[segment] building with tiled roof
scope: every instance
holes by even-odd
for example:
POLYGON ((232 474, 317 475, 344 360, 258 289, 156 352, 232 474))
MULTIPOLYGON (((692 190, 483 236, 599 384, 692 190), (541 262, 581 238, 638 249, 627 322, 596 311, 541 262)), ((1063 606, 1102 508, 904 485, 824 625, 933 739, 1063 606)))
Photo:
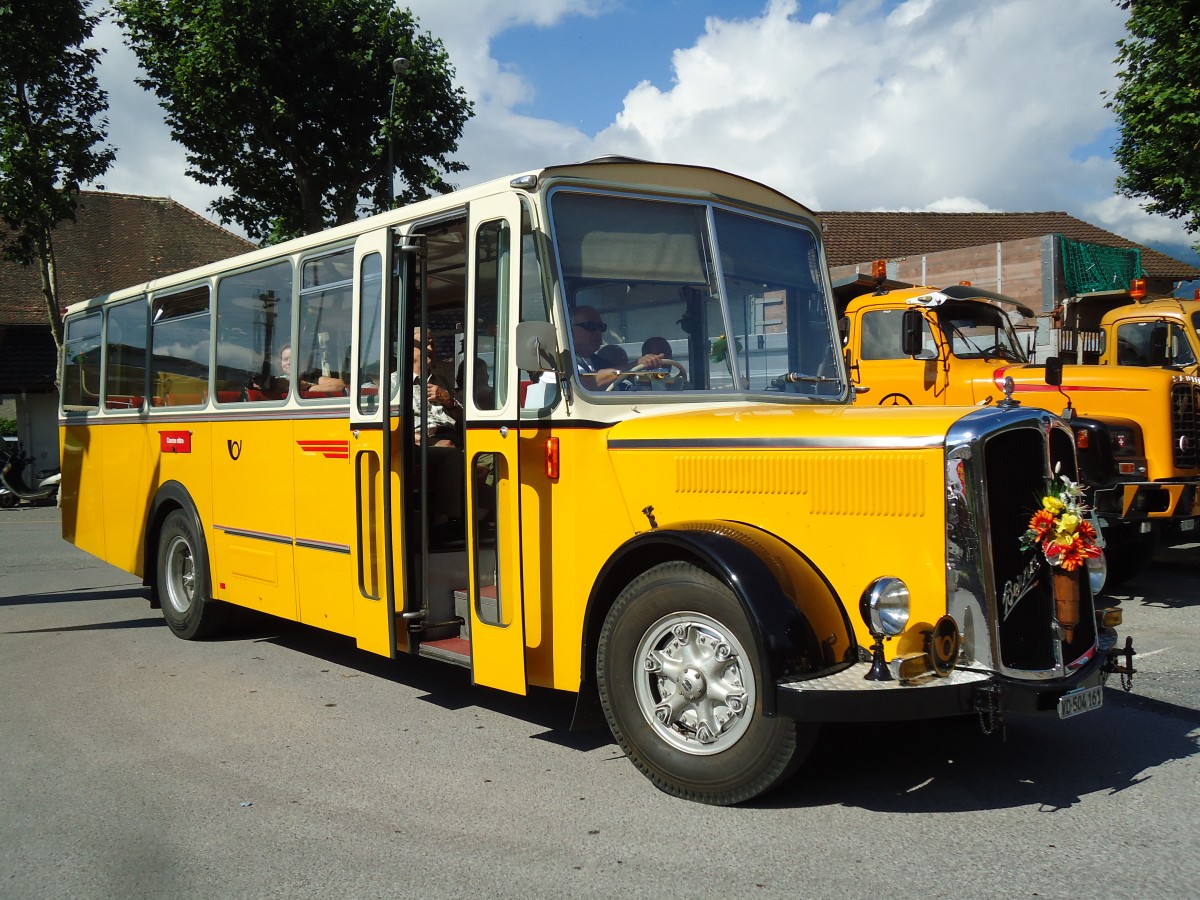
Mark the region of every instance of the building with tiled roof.
POLYGON ((1009 294, 1038 310, 1048 311, 1062 299, 1061 262, 1057 257, 1060 236, 1075 242, 1139 251, 1141 264, 1153 292, 1170 293, 1175 283, 1200 279, 1199 268, 1061 212, 967 213, 830 211, 817 214, 825 227, 824 237, 832 278, 836 282, 858 272, 869 273, 872 260, 887 260, 889 278, 937 286, 964 280, 1009 294))
MULTIPOLYGON (((171 199, 84 190, 79 197, 76 220, 62 222, 53 233, 61 305, 67 305, 175 272, 246 252, 256 246, 171 199)), ((24 266, 0 260, 0 396, 25 397, 26 403, 17 405, 23 440, 44 460, 48 433, 52 438, 57 406, 54 385, 57 362, 54 343, 47 321, 38 265, 24 266)))

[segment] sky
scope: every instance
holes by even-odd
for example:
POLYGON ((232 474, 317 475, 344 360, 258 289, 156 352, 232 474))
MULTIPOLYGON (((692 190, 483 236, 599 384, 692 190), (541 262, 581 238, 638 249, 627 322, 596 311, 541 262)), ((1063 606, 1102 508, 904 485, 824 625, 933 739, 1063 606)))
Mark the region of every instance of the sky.
MULTIPOLYGON (((1142 212, 1139 202, 1115 195, 1116 120, 1105 104, 1105 92, 1116 89, 1116 41, 1123 36, 1126 13, 1107 0, 410 0, 421 28, 443 41, 461 86, 475 105, 456 156, 470 168, 453 179, 460 187, 533 168, 609 155, 714 166, 764 182, 816 210, 985 211, 1062 211, 1196 265, 1200 263, 1180 222, 1142 212)), ((183 149, 171 141, 155 97, 134 84, 138 66, 112 21, 98 27, 95 41, 107 50, 98 73, 110 99, 109 136, 118 160, 100 182, 110 191, 172 197, 204 215, 216 192, 186 177, 183 149)))

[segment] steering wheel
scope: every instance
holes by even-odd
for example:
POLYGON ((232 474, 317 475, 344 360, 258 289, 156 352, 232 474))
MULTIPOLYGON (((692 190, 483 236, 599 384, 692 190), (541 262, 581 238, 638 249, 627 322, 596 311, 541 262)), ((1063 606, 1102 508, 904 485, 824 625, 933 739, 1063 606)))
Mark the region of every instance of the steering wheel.
MULTIPOLYGON (((676 370, 677 372, 660 373, 652 371, 638 377, 648 380, 652 383, 656 379, 667 385, 672 385, 681 379, 686 381, 687 375, 685 367, 678 361, 664 357, 659 364, 652 368, 656 370, 663 366, 676 370)), ((642 364, 638 364, 621 373, 621 377, 613 381, 605 390, 611 392, 624 376, 646 371, 648 367, 642 364)))

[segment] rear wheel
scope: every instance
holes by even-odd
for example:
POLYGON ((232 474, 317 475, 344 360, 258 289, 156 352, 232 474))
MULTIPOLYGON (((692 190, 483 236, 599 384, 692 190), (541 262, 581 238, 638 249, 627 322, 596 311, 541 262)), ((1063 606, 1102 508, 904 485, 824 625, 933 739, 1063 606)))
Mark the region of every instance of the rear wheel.
POLYGON ((768 718, 762 712, 763 674, 745 612, 726 585, 689 563, 662 563, 637 578, 622 592, 606 618, 598 644, 597 681, 604 714, 619 744, 639 769, 664 792, 688 799, 722 805, 747 801, 786 779, 807 755, 816 737, 815 726, 798 735, 796 722, 783 716, 768 718))
POLYGON ((157 565, 157 588, 165 621, 174 634, 186 640, 198 639, 216 634, 226 623, 230 608, 211 598, 207 560, 204 547, 191 516, 182 510, 174 510, 166 517, 159 535, 157 565))

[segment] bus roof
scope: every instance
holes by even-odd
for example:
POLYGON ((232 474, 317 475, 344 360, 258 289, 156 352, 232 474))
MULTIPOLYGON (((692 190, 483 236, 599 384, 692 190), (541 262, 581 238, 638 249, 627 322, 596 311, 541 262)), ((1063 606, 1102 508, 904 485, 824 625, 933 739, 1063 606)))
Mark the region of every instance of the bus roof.
POLYGON ((72 304, 66 312, 72 314, 116 300, 199 281, 232 269, 245 267, 325 245, 351 241, 357 236, 380 227, 426 219, 477 199, 512 190, 522 190, 533 193, 559 182, 664 190, 680 196, 729 201, 809 219, 817 226, 813 211, 783 194, 758 182, 711 167, 646 161, 616 156, 610 156, 578 163, 550 166, 498 178, 307 235, 194 268, 167 275, 72 304))

